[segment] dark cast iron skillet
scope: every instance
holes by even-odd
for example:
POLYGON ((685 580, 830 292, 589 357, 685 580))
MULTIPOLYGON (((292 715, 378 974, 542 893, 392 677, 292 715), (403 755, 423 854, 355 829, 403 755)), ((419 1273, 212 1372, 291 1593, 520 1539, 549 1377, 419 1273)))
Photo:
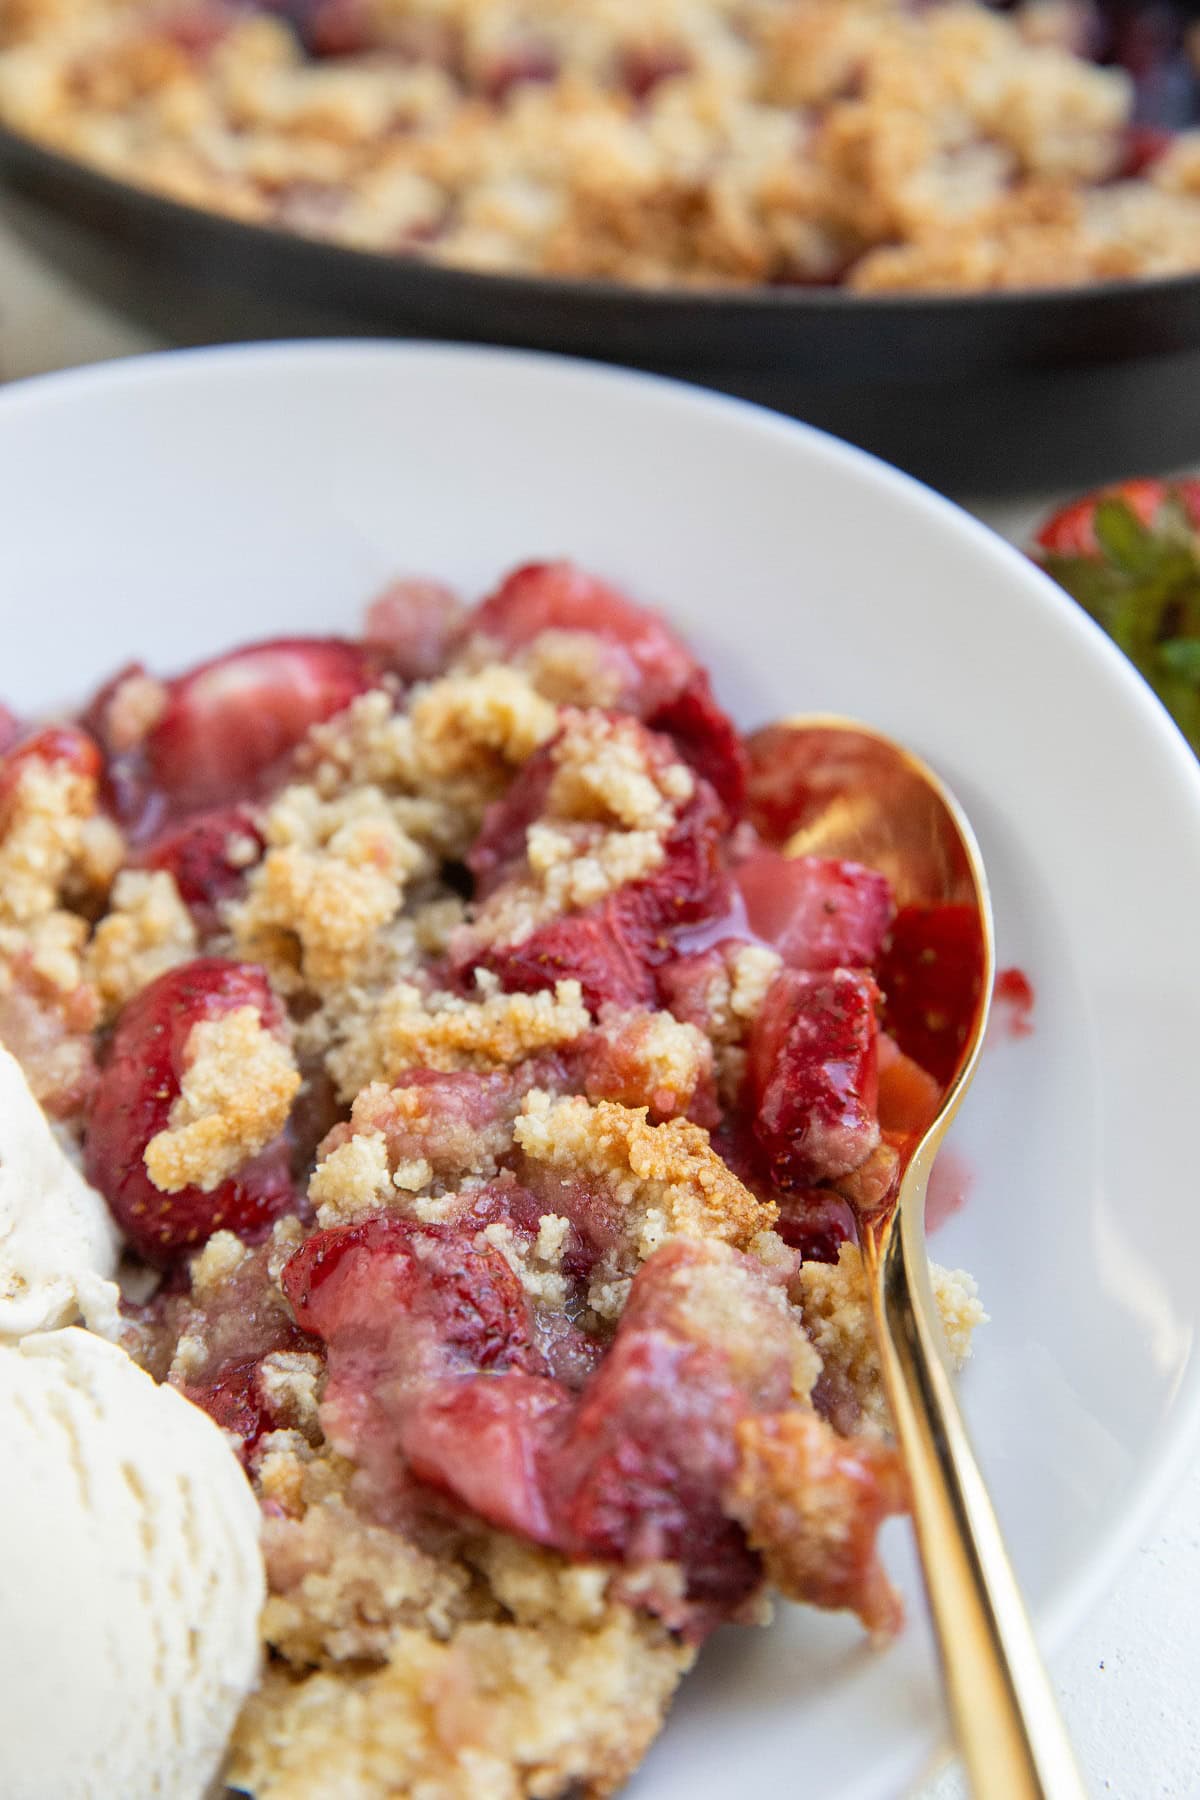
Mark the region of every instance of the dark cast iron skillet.
MULTIPOLYGON (((556 350, 668 373, 764 402, 861 443, 951 492, 980 495, 1076 484, 1200 459, 1200 275, 1064 289, 961 295, 860 295, 830 287, 651 292, 617 284, 475 274, 409 257, 388 257, 222 217, 139 190, 0 128, 0 164, 9 223, 75 280, 175 343, 346 332, 472 340, 556 350)), ((1173 82, 1166 101, 1153 85, 1139 96, 1143 119, 1200 115, 1194 84, 1173 82)))

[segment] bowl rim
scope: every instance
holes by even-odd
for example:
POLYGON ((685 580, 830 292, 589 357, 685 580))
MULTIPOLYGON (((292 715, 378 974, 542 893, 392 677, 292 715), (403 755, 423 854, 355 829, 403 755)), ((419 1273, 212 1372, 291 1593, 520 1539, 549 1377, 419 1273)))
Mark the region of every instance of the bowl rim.
MULTIPOLYGON (((243 343, 156 352, 18 378, 0 390, 0 436, 24 413, 50 403, 69 409, 75 396, 119 399, 131 390, 175 382, 206 384, 214 372, 236 380, 261 368, 292 365, 300 375, 321 365, 334 375, 345 364, 388 361, 402 372, 405 364, 439 362, 478 368, 497 363, 611 389, 632 386, 655 405, 681 416, 760 435, 785 447, 800 442, 867 488, 889 491, 904 504, 923 511, 974 553, 1000 567, 1052 621, 1056 629, 1074 638, 1080 654, 1098 666, 1157 740, 1192 804, 1200 828, 1200 762, 1164 707, 1105 632, 1025 554, 976 517, 905 472, 834 436, 757 404, 657 374, 547 352, 423 340, 407 341, 367 337, 243 343)), ((1200 1452, 1200 1345, 1194 1330, 1164 1417, 1136 1473, 1123 1488, 1120 1511, 1098 1532, 1087 1561, 1064 1576, 1033 1613, 1044 1648, 1053 1654, 1102 1597, 1171 1498, 1181 1474, 1200 1452)), ((905 1749, 898 1744, 887 1775, 894 1774, 905 1749)))

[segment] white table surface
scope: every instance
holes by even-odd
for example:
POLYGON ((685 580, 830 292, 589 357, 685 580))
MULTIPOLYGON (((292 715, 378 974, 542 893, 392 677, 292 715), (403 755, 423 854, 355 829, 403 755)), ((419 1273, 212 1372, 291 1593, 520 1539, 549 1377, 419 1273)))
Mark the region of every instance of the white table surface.
MULTIPOLYGON (((1200 1460, 1107 1597, 1053 1662, 1053 1671, 1092 1793, 1125 1800, 1196 1800, 1200 1795, 1200 1460)), ((0 381, 163 347, 164 342, 121 318, 60 278, 6 228, 0 205, 0 381)), ((990 524, 1018 538, 1051 497, 1032 495, 1026 503, 975 507, 990 524)), ((956 1770, 947 1770, 926 1782, 911 1800, 957 1800, 965 1791, 956 1770)))

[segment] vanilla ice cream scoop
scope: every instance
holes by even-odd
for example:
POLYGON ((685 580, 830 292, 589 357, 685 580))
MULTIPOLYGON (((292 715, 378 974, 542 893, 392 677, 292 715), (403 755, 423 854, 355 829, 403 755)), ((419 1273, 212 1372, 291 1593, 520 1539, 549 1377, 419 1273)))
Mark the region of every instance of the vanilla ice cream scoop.
POLYGON ((0 1341, 63 1325, 82 1317, 93 1330, 116 1336, 118 1291, 113 1281, 121 1241, 102 1197, 88 1184, 58 1143, 16 1060, 0 1046, 0 1341))
POLYGON ((258 1507, 238 1461, 216 1424, 173 1389, 158 1385, 119 1348, 75 1327, 0 1347, 0 1780, 5 1800, 201 1800, 218 1771, 235 1718, 259 1671, 258 1618, 265 1594, 258 1507))

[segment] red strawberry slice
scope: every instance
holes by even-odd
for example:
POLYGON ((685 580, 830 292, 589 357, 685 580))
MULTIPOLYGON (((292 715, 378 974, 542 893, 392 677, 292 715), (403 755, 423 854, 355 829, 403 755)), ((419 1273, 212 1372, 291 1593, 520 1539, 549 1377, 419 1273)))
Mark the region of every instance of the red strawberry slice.
POLYGON ((504 795, 488 807, 479 833, 466 859, 468 867, 475 878, 477 899, 486 898, 505 877, 514 873, 526 862, 528 827, 544 813, 555 770, 552 747, 548 744, 535 753, 522 768, 504 795))
POLYGON ((1200 480, 1167 481, 1147 478, 1134 478, 1088 493, 1055 512, 1036 532, 1036 542, 1052 556, 1095 558, 1102 554, 1095 530, 1096 509, 1102 500, 1123 500, 1143 526, 1151 526, 1163 503, 1170 497, 1179 503, 1190 523, 1200 529, 1200 480))
POLYGON ((507 991, 535 992, 568 977, 579 980, 588 1006, 595 1011, 606 1002, 625 1008, 654 1005, 657 994, 655 971, 672 959, 676 935, 703 921, 728 916, 732 884, 721 863, 722 808, 707 783, 698 783, 696 792, 667 839, 663 864, 643 881, 625 884, 597 906, 546 923, 519 943, 466 954, 464 971, 481 965, 496 973, 507 991))
POLYGON ((368 1340, 385 1349, 392 1378, 424 1373, 469 1372, 514 1367, 540 1374, 545 1368, 532 1340, 528 1306, 521 1284, 500 1252, 478 1236, 478 1224, 423 1226, 395 1215, 379 1215, 351 1226, 316 1232, 285 1265, 281 1282, 302 1328, 322 1338, 333 1352, 358 1351, 368 1340))
POLYGON ((246 1455, 266 1433, 275 1429, 280 1422, 260 1379, 261 1356, 227 1364, 216 1377, 208 1382, 182 1385, 181 1390, 188 1399, 208 1413, 222 1429, 242 1440, 241 1455, 246 1455))
POLYGON ((608 1002, 623 1009, 653 1005, 656 991, 653 973, 613 921, 602 912, 591 911, 557 919, 538 928, 518 944, 491 948, 470 958, 470 967, 483 966, 497 975, 505 991, 530 993, 553 987, 559 980, 572 979, 579 981, 585 1003, 594 1012, 608 1002))
POLYGON ((314 1233, 285 1265, 281 1281, 301 1326, 328 1344, 328 1378, 323 1411, 327 1435, 364 1471, 365 1496, 376 1516, 387 1520, 404 1484, 405 1469, 504 1527, 540 1535, 541 1521, 530 1458, 523 1450, 539 1408, 487 1398, 516 1372, 536 1396, 560 1393, 533 1339, 529 1306, 520 1282, 501 1253, 479 1235, 480 1220, 426 1228, 394 1215, 380 1215, 358 1224, 314 1233), (478 1374, 486 1391, 474 1399, 470 1391, 478 1374))
POLYGON ((857 1225, 853 1209, 845 1198, 829 1188, 803 1188, 792 1194, 781 1193, 776 1196, 780 1211, 775 1229, 787 1244, 801 1252, 804 1261, 836 1263, 842 1244, 857 1242, 857 1225))
POLYGON ((724 811, 706 782, 697 782, 696 791, 665 841, 663 863, 644 880, 619 887, 604 904, 615 927, 651 967, 659 966, 673 953, 675 933, 690 932, 692 939, 686 948, 695 950, 695 928, 729 918, 733 905, 733 883, 725 868, 723 856, 724 811))
POLYGON ((555 1529, 543 1489, 541 1464, 555 1428, 571 1409, 571 1396, 558 1380, 515 1372, 502 1375, 437 1381, 417 1398, 403 1420, 398 1441, 414 1476, 449 1495, 494 1526, 543 1544, 555 1543, 555 1529))
POLYGON ((22 727, 18 716, 0 702, 0 756, 6 755, 18 741, 22 733, 22 727))
POLYGON ((754 1134, 774 1184, 785 1190, 804 1189, 849 1173, 863 1162, 878 1141, 876 986, 871 976, 843 969, 823 973, 783 970, 774 981, 750 1035, 748 1074, 754 1134))
POLYGON ((263 1235, 275 1218, 295 1207, 285 1141, 278 1139, 209 1193, 193 1186, 169 1195, 154 1186, 142 1157, 149 1140, 165 1127, 185 1070, 187 1045, 193 1025, 245 1006, 255 1007, 267 1027, 281 1026, 284 1015, 260 967, 207 957, 168 971, 136 996, 121 1013, 90 1111, 85 1140, 85 1164, 88 1178, 103 1193, 116 1220, 135 1250, 150 1262, 166 1267, 192 1252, 221 1227, 249 1239, 263 1235))
POLYGON ((729 717, 717 704, 707 672, 697 667, 677 695, 655 710, 645 721, 651 728, 671 736, 682 758, 713 787, 726 809, 731 823, 736 823, 745 811, 747 789, 747 757, 741 738, 729 717))
POLYGON ((529 564, 509 575, 497 591, 478 606, 469 622, 472 629, 486 634, 510 652, 523 648, 544 631, 553 630, 591 633, 607 647, 609 664, 622 676, 621 706, 647 716, 678 696, 697 668, 693 656, 667 624, 652 611, 638 605, 607 584, 565 562, 529 564))
POLYGON ((184 903, 191 909, 202 929, 209 929, 216 921, 218 903, 242 892, 249 865, 240 858, 230 860, 233 849, 248 844, 262 850, 264 841, 247 807, 233 807, 194 815, 162 831, 137 855, 136 866, 171 873, 184 903))
POLYGON ((10 749, 5 757, 0 781, 4 794, 11 794, 19 782, 23 771, 33 765, 67 770, 87 780, 97 780, 102 772, 103 762, 99 748, 91 736, 83 731, 71 726, 53 726, 43 728, 10 749))
POLYGON ((838 967, 865 967, 876 963, 894 911, 890 886, 885 876, 858 863, 818 857, 787 858, 764 847, 737 865, 735 876, 745 902, 748 921, 753 932, 780 952, 789 967, 823 971, 838 967))
POLYGON ((360 646, 338 639, 279 639, 245 647, 196 668, 170 682, 168 707, 145 741, 146 755, 154 778, 178 811, 223 805, 250 795, 278 762, 298 745, 311 727, 340 711, 374 682, 374 663, 360 646))
POLYGON ((700 1336, 687 1299, 717 1253, 704 1244, 676 1241, 649 1258, 636 1277, 611 1350, 582 1393, 569 1430, 547 1458, 545 1476, 562 1547, 577 1556, 599 1556, 636 1564, 663 1558, 684 1565, 689 1605, 677 1622, 689 1638, 699 1638, 743 1601, 762 1579, 758 1562, 723 1506, 723 1493, 737 1463, 736 1427, 749 1413, 786 1404, 790 1386, 788 1345, 766 1280, 746 1282, 732 1345, 700 1336))
POLYGON ((884 995, 883 1024, 901 1050, 944 1087, 953 1077, 981 998, 983 949, 976 910, 970 906, 902 907, 894 922, 890 942, 880 964, 879 979, 884 995))
POLYGON ((461 635, 465 608, 451 589, 433 580, 407 579, 394 583, 371 603, 365 617, 364 640, 369 649, 378 654, 383 664, 410 682, 430 679, 442 671, 461 635))

